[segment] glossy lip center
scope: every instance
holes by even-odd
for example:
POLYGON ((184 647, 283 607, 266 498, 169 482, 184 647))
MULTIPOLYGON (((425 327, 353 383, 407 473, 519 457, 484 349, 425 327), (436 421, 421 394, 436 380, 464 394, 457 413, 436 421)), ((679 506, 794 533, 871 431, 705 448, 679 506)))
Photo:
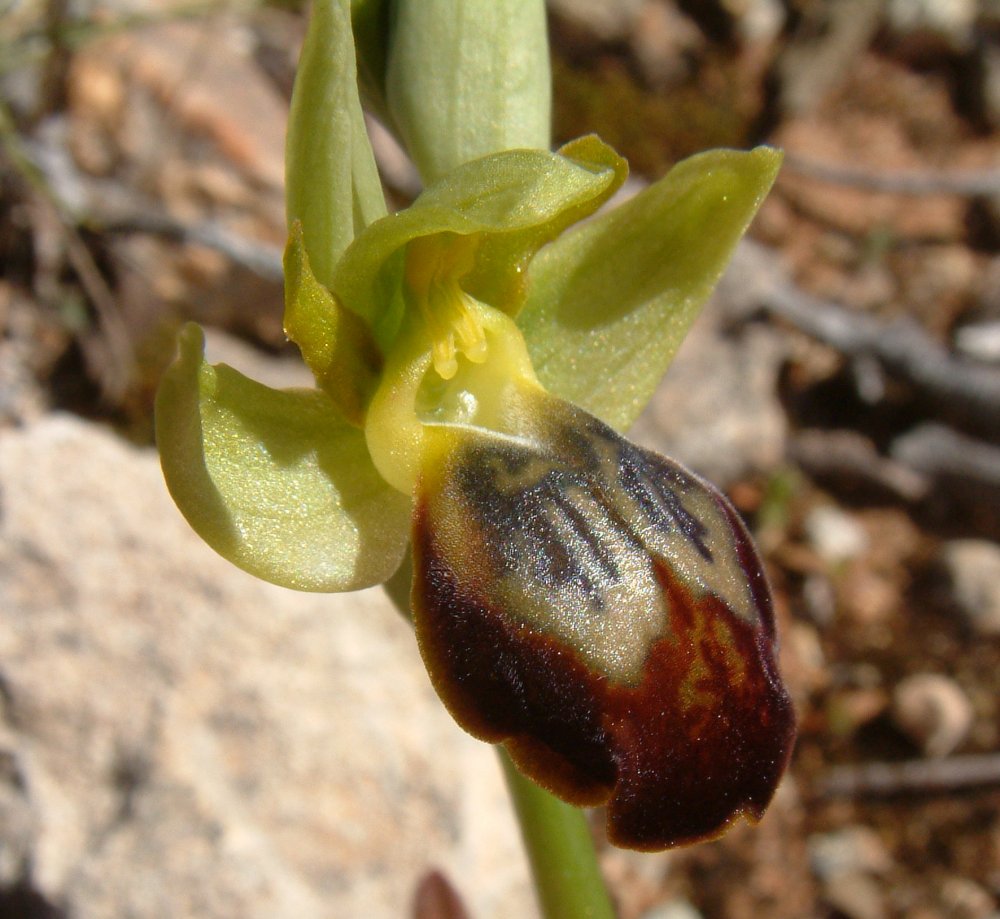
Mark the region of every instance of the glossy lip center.
POLYGON ((472 363, 483 363, 487 356, 487 340, 478 312, 479 303, 461 287, 460 282, 473 268, 475 254, 479 244, 479 236, 442 233, 412 240, 407 247, 405 276, 410 293, 426 323, 432 337, 432 357, 434 369, 443 380, 451 380, 458 370, 457 356, 460 352, 472 363))

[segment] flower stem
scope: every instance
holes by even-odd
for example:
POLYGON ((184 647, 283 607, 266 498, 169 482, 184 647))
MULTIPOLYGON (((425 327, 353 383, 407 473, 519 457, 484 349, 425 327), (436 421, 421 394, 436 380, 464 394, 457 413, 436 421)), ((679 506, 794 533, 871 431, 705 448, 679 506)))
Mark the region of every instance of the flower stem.
POLYGON ((615 913, 601 875, 589 828, 581 810, 563 802, 520 774, 502 747, 496 747, 504 770, 509 791, 513 800, 533 874, 537 893, 544 919, 614 919, 615 913))
MULTIPOLYGON (((615 913, 601 874, 589 829, 582 811, 561 801, 522 775, 513 764, 502 746, 496 746, 497 752, 503 768, 532 870, 543 919, 615 919, 615 913)), ((410 584, 412 580, 412 556, 408 553, 399 570, 384 586, 386 593, 403 616, 412 622, 409 598, 410 584)))

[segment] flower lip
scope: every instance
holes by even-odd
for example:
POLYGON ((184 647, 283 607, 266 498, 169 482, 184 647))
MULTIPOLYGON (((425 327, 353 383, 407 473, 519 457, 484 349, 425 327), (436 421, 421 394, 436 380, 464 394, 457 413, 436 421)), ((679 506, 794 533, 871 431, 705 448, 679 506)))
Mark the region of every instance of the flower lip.
POLYGON ((745 529, 722 495, 674 463, 634 447, 583 413, 548 397, 542 404, 564 416, 548 440, 501 441, 479 430, 439 429, 429 435, 414 517, 414 616, 420 648, 436 688, 458 722, 477 737, 506 744, 516 764, 533 779, 573 804, 607 804, 609 839, 618 845, 653 850, 717 836, 742 815, 756 821, 762 814, 789 759, 795 716, 776 669, 773 612, 762 568, 745 529), (619 459, 613 467, 596 459, 613 442, 619 459), (575 444, 566 441, 569 421, 577 422, 575 444))

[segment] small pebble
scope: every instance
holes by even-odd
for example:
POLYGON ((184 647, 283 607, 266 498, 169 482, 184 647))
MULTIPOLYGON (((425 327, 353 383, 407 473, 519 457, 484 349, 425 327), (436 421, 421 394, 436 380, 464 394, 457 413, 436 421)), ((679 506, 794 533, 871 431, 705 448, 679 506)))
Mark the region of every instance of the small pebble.
POLYGON ((954 337, 956 348, 969 357, 988 363, 1000 363, 1000 321, 991 321, 963 326, 956 331, 954 337))
POLYGON ((685 900, 678 899, 659 904, 642 914, 641 919, 702 919, 702 914, 693 906, 685 900))
POLYGON ((858 557, 868 549, 869 541, 867 533, 863 527, 853 516, 838 508, 830 505, 823 505, 811 510, 805 522, 805 530, 810 543, 819 555, 829 564, 836 564, 858 557))
POLYGON ((816 834, 809 837, 807 844, 810 865, 815 876, 823 880, 829 880, 846 875, 865 873, 877 875, 885 873, 892 868, 893 862, 878 833, 871 828, 863 825, 852 825, 828 833, 816 834))
POLYGON ((967 625, 979 636, 1000 636, 1000 545, 986 540, 953 540, 944 546, 941 553, 942 562, 949 579, 952 598, 967 625))
POLYGON ((996 914, 996 902, 987 890, 968 878, 953 876, 943 880, 940 886, 940 899, 948 912, 948 916, 954 919, 992 919, 996 914))
POLYGON ((914 31, 923 30, 937 34, 953 43, 957 49, 964 46, 975 21, 977 3, 973 0, 890 0, 887 11, 887 16, 890 27, 895 31, 904 34, 914 31))
POLYGON ((885 919, 887 914, 882 884, 865 873, 844 873, 829 879, 823 884, 823 898, 838 914, 850 919, 885 919))
POLYGON ((896 687, 893 694, 892 717, 897 726, 929 757, 943 757, 954 751, 968 736, 973 720, 973 709, 969 698, 955 681, 941 674, 923 673, 904 678, 896 687))

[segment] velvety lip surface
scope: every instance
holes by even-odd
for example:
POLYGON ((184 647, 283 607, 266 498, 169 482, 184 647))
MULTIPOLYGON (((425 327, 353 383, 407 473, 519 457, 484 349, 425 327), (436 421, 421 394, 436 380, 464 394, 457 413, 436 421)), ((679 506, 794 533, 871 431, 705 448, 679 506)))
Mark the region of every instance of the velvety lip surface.
MULTIPOLYGON (((649 553, 647 594, 654 591, 661 611, 657 634, 648 642, 637 678, 617 679, 602 669, 561 631, 504 604, 511 594, 498 589, 497 546, 485 543, 474 515, 461 515, 468 533, 444 532, 457 519, 451 502, 460 478, 452 469, 439 467, 427 475, 428 492, 418 489, 413 542, 415 569, 413 604, 418 641, 436 689, 459 724, 483 740, 505 743, 518 766, 537 782, 568 801, 581 805, 607 804, 609 838, 615 844, 643 850, 661 849, 716 836, 741 816, 760 819, 786 766, 794 736, 794 713, 775 666, 775 634, 770 596, 757 554, 734 509, 710 486, 690 476, 683 487, 704 489, 713 511, 710 536, 718 550, 724 541, 747 583, 754 615, 739 615, 700 581, 694 583, 660 553, 649 553)), ((519 520, 506 509, 505 525, 513 542, 519 528, 537 525, 536 508, 519 520)), ((639 450, 652 469, 668 461, 639 450)), ((477 485, 476 501, 487 500, 477 485)), ((449 465, 462 466, 461 453, 449 465)), ((616 624, 629 621, 617 611, 616 624)))

